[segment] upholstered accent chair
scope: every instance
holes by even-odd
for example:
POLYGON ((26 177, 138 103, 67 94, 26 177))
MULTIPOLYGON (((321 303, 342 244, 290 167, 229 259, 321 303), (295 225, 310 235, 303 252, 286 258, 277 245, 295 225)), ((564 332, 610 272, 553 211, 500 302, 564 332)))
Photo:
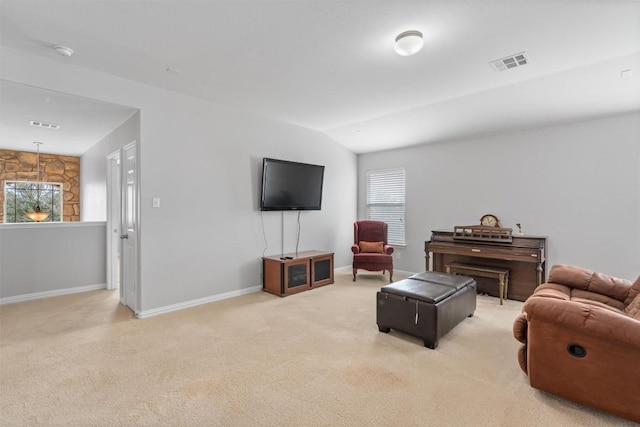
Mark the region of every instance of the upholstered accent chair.
POLYGON ((539 286, 524 304, 522 314, 515 319, 513 330, 515 338, 522 343, 518 353, 518 361, 533 387, 619 416, 640 423, 640 276, 633 282, 578 267, 566 265, 554 265, 550 271, 547 282, 539 286))
POLYGON ((387 271, 389 271, 389 281, 392 282, 393 270, 393 260, 392 255, 394 248, 388 245, 387 237, 388 231, 388 226, 386 222, 373 220, 363 220, 354 222, 354 243, 351 248, 353 254, 353 281, 356 281, 357 269, 363 269, 369 271, 382 271, 383 275, 387 271))

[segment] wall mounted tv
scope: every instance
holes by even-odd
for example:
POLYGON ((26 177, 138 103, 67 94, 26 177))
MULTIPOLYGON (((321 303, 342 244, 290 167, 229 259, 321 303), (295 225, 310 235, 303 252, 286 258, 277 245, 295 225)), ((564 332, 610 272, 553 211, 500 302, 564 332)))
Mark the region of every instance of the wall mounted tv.
POLYGON ((261 205, 262 211, 307 210, 321 210, 324 166, 267 158, 263 158, 261 205))

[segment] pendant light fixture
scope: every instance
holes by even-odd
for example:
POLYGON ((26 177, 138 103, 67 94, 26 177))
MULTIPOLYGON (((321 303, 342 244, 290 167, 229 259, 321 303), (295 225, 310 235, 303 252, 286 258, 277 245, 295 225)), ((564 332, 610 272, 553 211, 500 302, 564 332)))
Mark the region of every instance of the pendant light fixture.
POLYGON ((420 31, 414 30, 410 30, 402 33, 397 36, 395 42, 395 50, 399 55, 404 56, 410 56, 418 52, 422 49, 424 43, 423 39, 423 35, 420 31))
POLYGON ((30 219, 35 222, 40 222, 46 220, 49 216, 49 212, 43 212, 40 207, 39 203, 40 193, 40 159, 39 146, 44 143, 40 142, 34 142, 37 146, 37 200, 33 211, 29 212, 26 212, 26 216, 30 219))

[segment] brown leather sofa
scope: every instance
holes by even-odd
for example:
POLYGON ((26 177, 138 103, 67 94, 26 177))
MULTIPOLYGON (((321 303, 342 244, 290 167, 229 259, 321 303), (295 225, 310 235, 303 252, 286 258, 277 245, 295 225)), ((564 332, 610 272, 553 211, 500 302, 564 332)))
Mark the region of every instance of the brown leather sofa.
POLYGON ((514 320, 513 331, 515 338, 522 343, 518 353, 518 360, 522 369, 528 376, 532 387, 605 411, 636 422, 640 422, 640 276, 633 282, 573 266, 557 265, 552 267, 547 282, 537 287, 533 294, 525 302, 522 313, 514 320))

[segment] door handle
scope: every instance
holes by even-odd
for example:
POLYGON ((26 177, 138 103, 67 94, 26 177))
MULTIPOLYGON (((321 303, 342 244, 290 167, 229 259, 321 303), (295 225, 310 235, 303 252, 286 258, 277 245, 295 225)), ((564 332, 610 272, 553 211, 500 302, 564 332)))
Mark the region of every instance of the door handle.
POLYGON ((120 239, 128 239, 128 234, 124 234, 120 236, 120 239))

